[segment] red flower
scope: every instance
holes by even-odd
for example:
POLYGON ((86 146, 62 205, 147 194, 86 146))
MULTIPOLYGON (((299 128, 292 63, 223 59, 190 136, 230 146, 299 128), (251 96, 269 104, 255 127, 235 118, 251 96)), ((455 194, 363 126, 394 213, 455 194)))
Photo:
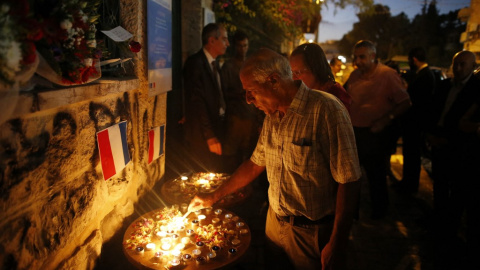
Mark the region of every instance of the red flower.
POLYGON ((24 64, 30 64, 34 62, 36 58, 36 52, 35 54, 36 49, 35 44, 32 42, 26 42, 23 44, 24 48, 24 52, 22 62, 24 64))
POLYGON ((142 46, 141 45, 140 43, 133 40, 129 42, 129 48, 132 52, 136 53, 140 51, 142 46))

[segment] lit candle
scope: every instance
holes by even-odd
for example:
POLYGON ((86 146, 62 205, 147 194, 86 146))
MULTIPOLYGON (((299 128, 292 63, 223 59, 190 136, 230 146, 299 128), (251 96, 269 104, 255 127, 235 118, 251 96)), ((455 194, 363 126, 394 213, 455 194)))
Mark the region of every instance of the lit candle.
POLYGON ((241 234, 243 235, 248 234, 248 229, 241 229, 240 231, 240 235, 241 234))
POLYGON ((202 214, 202 209, 195 211, 195 213, 197 217, 201 214, 202 214))
POLYGON ((218 209, 214 210, 215 215, 221 215, 222 211, 222 209, 218 209))
POLYGON ((205 224, 206 216, 204 215, 198 215, 198 218, 197 216, 199 223, 199 224, 204 225, 205 225, 204 222, 205 224))
POLYGON ((184 181, 188 180, 188 177, 186 176, 181 176, 181 180, 184 181))
POLYGON ((207 207, 209 208, 205 208, 205 211, 208 216, 211 212, 212 210, 212 207, 207 207))
POLYGON ((185 249, 185 244, 181 243, 180 243, 176 245, 174 249, 176 250, 180 250, 178 251, 183 250, 185 249))
POLYGON ((190 242, 190 238, 188 237, 182 237, 181 239, 181 243, 185 245, 189 244, 190 242))
POLYGON ((203 248, 204 244, 202 241, 197 241, 199 242, 196 242, 197 247, 201 248, 202 246, 203 248))
POLYGON ((170 250, 171 246, 171 244, 169 243, 163 243, 161 247, 162 249, 162 250, 166 251, 170 250))
POLYGON ((155 255, 154 254, 155 258, 160 258, 163 254, 163 253, 159 251, 154 253, 156 254, 155 255))
POLYGON ((237 228, 240 228, 244 226, 245 224, 242 222, 237 222, 236 225, 237 228))
POLYGON ((181 252, 178 250, 172 250, 171 252, 172 256, 176 259, 179 259, 181 256, 181 252))
POLYGON ((225 213, 225 218, 227 219, 231 219, 232 218, 232 214, 231 213, 227 213, 226 215, 225 213))
POLYGON ((178 259, 174 259, 170 262, 171 266, 173 266, 174 267, 179 265, 180 264, 180 260, 178 259))
POLYGON ((197 220, 192 220, 191 224, 192 224, 193 227, 195 227, 199 225, 199 221, 197 220))
POLYGON ((234 216, 233 218, 232 216, 232 220, 235 222, 236 222, 240 219, 239 218, 238 216, 234 216))
POLYGON ((167 233, 164 231, 159 231, 156 233, 157 237, 162 238, 166 237, 167 233))
POLYGON ((194 230, 193 229, 190 229, 186 230, 186 235, 189 236, 193 235, 194 234, 194 230))
POLYGON ((156 248, 154 247, 157 246, 153 243, 150 243, 146 244, 145 249, 148 251, 150 251, 156 248))

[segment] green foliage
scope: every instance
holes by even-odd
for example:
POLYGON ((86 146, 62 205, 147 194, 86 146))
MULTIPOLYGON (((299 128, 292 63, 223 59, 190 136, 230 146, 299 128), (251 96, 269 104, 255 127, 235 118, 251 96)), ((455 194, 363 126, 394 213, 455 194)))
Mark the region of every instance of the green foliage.
POLYGON ((461 23, 456 16, 457 12, 452 12, 440 16, 434 0, 428 6, 424 6, 411 22, 404 13, 392 17, 388 6, 376 5, 371 9, 358 13, 359 22, 354 24, 352 31, 346 34, 339 43, 339 49, 342 54, 349 56, 355 43, 360 40, 365 39, 371 40, 377 44, 377 57, 382 60, 386 60, 396 55, 407 55, 410 49, 420 46, 424 48, 427 52, 427 59, 430 64, 444 67, 448 66, 454 53, 462 49, 462 45, 459 41, 460 35, 465 29, 465 24, 461 23))

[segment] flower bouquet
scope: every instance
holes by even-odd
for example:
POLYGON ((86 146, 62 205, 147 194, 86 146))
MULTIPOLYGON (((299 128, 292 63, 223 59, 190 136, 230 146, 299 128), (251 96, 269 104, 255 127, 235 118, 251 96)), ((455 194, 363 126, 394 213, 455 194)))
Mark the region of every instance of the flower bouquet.
POLYGON ((34 74, 39 61, 37 56, 34 42, 38 41, 41 37, 39 30, 31 12, 27 0, 4 0, 0 5, 0 92, 13 89, 22 89, 24 86, 34 74))
POLYGON ((101 77, 101 70, 99 64, 103 51, 97 48, 96 33, 96 24, 100 15, 96 12, 101 0, 88 1, 84 0, 36 0, 34 4, 35 17, 39 21, 43 37, 35 43, 40 56, 40 63, 36 73, 56 84, 64 86, 87 83, 97 79, 101 77))

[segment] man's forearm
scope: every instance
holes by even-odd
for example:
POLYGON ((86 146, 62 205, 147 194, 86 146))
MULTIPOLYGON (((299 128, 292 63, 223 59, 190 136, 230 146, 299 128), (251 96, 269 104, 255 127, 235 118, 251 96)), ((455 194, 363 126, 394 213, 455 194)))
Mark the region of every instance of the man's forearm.
POLYGON ((254 163, 248 159, 243 163, 240 166, 226 182, 215 191, 214 196, 214 200, 215 202, 227 195, 249 184, 265 170, 265 167, 259 166, 254 163))
POLYGON ((360 181, 343 184, 339 184, 337 195, 337 201, 335 219, 334 227, 332 233, 330 240, 333 248, 345 248, 348 240, 350 230, 353 222, 353 217, 356 210, 357 212, 357 207, 359 198, 360 188, 360 181))

